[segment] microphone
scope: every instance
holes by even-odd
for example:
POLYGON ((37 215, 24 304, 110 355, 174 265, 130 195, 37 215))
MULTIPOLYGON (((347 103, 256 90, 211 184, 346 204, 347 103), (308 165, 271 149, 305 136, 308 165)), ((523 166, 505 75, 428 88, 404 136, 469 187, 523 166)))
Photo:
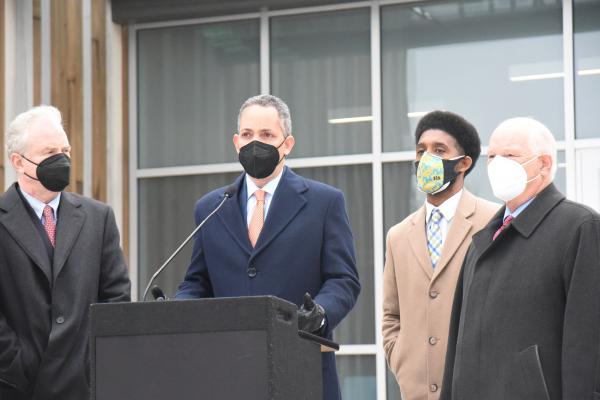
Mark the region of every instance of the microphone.
POLYGON ((162 301, 167 300, 167 299, 164 293, 160 287, 156 285, 152 287, 151 292, 155 300, 160 301, 162 301))
MULTIPOLYGON (((194 236, 205 223, 219 210, 228 199, 234 196, 237 191, 237 187, 235 183, 228 186, 225 191, 223 199, 215 209, 206 217, 205 217, 193 231, 170 256, 156 271, 152 276, 144 292, 142 300, 145 301, 147 297, 148 292, 151 286, 154 281, 171 261, 194 236)), ((159 287, 154 287, 157 288, 162 293, 159 287)), ((153 288, 153 290, 153 296, 155 293, 153 288)), ((156 296, 154 297, 158 300, 156 296)))

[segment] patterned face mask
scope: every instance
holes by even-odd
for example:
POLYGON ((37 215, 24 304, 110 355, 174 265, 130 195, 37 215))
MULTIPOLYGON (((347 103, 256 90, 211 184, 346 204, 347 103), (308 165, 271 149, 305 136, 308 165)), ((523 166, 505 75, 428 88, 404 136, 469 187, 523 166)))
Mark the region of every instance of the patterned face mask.
POLYGON ((427 152, 424 152, 420 160, 415 162, 417 183, 417 186, 420 191, 427 194, 436 194, 446 189, 459 174, 454 169, 456 165, 464 155, 449 159, 445 159, 427 152))

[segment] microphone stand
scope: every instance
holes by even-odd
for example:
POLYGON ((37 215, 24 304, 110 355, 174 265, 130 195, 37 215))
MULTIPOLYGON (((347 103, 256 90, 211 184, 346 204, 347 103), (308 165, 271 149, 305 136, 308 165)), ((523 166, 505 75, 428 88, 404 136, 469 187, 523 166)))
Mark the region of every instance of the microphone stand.
POLYGON ((232 193, 228 193, 226 192, 223 199, 217 207, 203 220, 185 240, 171 255, 162 265, 152 276, 144 292, 142 300, 146 302, 147 295, 151 286, 154 281, 158 276, 171 261, 180 251, 193 237, 198 231, 210 218, 214 214, 222 207, 226 200, 232 197, 232 193))

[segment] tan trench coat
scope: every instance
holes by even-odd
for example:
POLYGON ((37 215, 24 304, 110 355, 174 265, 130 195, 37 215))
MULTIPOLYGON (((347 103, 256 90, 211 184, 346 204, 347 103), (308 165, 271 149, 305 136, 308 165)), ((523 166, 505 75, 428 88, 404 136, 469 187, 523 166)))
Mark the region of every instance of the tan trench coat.
POLYGON ((464 257, 471 242, 472 235, 484 227, 501 206, 476 197, 464 190, 449 228, 440 259, 435 271, 432 267, 427 248, 426 233, 426 215, 425 205, 389 230, 386 243, 386 259, 384 273, 383 322, 382 329, 386 359, 399 384, 403 400, 438 400, 441 390, 451 309, 457 280, 464 257))

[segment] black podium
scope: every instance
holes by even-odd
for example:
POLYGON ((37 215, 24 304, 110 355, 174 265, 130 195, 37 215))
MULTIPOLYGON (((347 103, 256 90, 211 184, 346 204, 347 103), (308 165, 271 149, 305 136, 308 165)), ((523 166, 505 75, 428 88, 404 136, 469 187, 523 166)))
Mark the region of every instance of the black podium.
POLYGON ((298 336, 296 310, 295 305, 273 296, 174 301, 104 304, 91 305, 91 332, 90 343, 92 400, 240 400, 318 400, 322 398, 321 357, 320 346, 298 336))

